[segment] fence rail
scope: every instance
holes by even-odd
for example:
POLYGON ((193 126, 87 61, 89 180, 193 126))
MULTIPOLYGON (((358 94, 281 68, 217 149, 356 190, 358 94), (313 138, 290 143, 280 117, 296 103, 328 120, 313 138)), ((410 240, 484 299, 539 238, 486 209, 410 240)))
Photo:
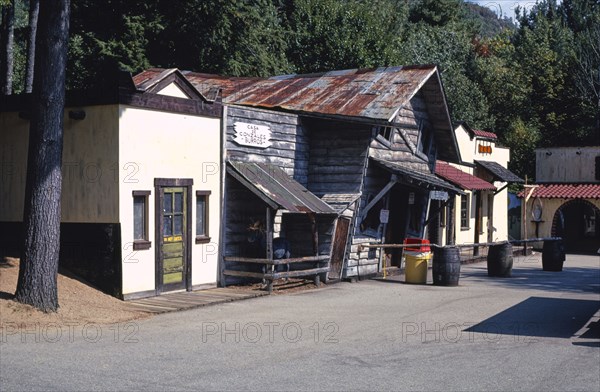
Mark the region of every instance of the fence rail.
MULTIPOLYGON (((553 241, 562 240, 562 237, 549 237, 545 238, 538 238, 519 240, 515 240, 494 242, 476 243, 464 244, 448 245, 451 246, 455 246, 460 248, 475 247, 480 247, 496 245, 504 243, 510 243, 514 245, 531 243, 534 242, 553 241)), ((362 244, 358 246, 359 251, 362 251, 363 248, 397 248, 429 246, 429 247, 440 248, 447 247, 443 245, 431 244, 412 244, 362 244)))

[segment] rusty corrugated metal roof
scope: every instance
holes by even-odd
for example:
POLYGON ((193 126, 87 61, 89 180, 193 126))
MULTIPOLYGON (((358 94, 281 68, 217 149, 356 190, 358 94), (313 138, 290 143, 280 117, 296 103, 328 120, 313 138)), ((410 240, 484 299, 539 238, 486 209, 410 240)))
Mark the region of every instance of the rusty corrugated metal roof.
POLYGON ((230 174, 273 207, 279 207, 294 213, 304 213, 309 212, 321 214, 338 214, 333 208, 313 194, 300 184, 289 176, 280 167, 265 163, 244 162, 238 161, 229 161, 227 169, 230 174))
POLYGON ((383 120, 388 121, 392 120, 400 107, 409 101, 437 70, 434 65, 427 65, 334 71, 316 74, 275 76, 267 79, 253 78, 226 77, 190 72, 183 72, 186 77, 202 94, 211 88, 218 87, 222 88, 223 102, 267 108, 277 108, 291 111, 383 120))
POLYGON ((136 87, 140 88, 143 84, 156 79, 164 72, 169 70, 165 69, 155 68, 150 68, 152 69, 145 70, 138 74, 133 77, 133 81, 136 87))
MULTIPOLYGON (((276 76, 269 78, 231 77, 185 71, 181 72, 204 97, 213 97, 215 90, 220 89, 223 102, 231 104, 289 111, 300 114, 321 115, 345 120, 360 119, 378 123, 394 121, 397 114, 419 91, 423 93, 439 147, 438 154, 441 159, 454 162, 460 162, 457 143, 454 135, 439 74, 436 65, 405 66, 335 71, 313 74, 276 76)), ((158 76, 164 70, 152 69, 135 76, 136 85, 143 83, 149 78, 158 76)))

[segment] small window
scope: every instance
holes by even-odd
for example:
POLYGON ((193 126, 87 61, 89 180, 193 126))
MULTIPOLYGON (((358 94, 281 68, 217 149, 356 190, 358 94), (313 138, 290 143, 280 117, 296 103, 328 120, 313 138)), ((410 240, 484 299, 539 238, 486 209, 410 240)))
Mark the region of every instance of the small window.
POLYGON ((426 122, 427 121, 421 120, 419 122, 418 151, 422 153, 427 156, 430 154, 432 145, 433 137, 433 132, 426 122))
POLYGON ((209 195, 212 193, 209 191, 196 191, 196 243, 206 243, 210 241, 209 230, 208 232, 209 224, 208 216, 209 206, 209 195))
POLYGON ((393 128, 390 126, 377 126, 375 128, 377 132, 377 138, 385 144, 389 145, 392 141, 393 132, 393 128))
POLYGON ((465 195, 461 195, 461 229, 464 230, 468 230, 469 228, 469 196, 470 195, 466 194, 465 195))
POLYGON ((133 249, 136 250, 149 249, 151 245, 148 234, 148 198, 151 192, 149 191, 133 191, 133 232, 134 236, 133 249))

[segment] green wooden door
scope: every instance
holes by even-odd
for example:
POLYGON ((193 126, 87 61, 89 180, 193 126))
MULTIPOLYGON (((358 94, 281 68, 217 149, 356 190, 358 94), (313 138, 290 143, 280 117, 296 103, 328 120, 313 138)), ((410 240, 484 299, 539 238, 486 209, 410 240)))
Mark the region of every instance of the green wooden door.
POLYGON ((160 276, 160 291, 165 291, 181 289, 185 288, 186 284, 187 242, 186 229, 188 223, 186 213, 187 209, 186 188, 182 187, 161 187, 162 210, 160 218, 160 231, 162 235, 159 272, 160 276))

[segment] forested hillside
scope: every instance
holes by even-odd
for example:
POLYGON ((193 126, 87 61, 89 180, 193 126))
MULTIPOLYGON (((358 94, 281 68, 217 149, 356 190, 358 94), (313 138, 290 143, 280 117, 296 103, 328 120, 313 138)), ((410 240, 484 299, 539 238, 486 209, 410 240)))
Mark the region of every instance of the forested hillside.
MULTIPOLYGON (((89 0, 72 0, 72 7, 68 75, 68 88, 93 88, 114 70, 125 69, 134 73, 151 66, 170 67, 230 75, 263 76, 364 67, 432 63, 439 64, 453 121, 467 121, 472 127, 496 132, 504 143, 512 148, 511 169, 523 176, 534 176, 534 147, 554 145, 600 145, 600 0, 542 0, 528 12, 521 11, 515 24, 497 17, 487 9, 458 0, 381 0, 369 1, 347 0, 108 0, 101 2, 89 0)), ((30 0, 0 0, 2 6, 1 85, 6 94, 25 91, 30 0)))

